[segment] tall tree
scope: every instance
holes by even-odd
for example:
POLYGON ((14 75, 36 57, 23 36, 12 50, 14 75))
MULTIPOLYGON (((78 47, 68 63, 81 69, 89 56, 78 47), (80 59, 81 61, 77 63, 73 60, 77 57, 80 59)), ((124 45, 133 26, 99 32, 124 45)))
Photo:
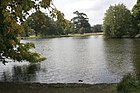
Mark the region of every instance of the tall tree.
POLYGON ((73 24, 74 28, 75 29, 77 33, 81 33, 91 32, 91 27, 88 21, 88 18, 86 14, 85 13, 81 13, 77 11, 75 11, 74 14, 76 14, 76 17, 72 18, 71 20, 73 24), (83 32, 81 32, 81 31, 82 31, 83 32))
POLYGON ((105 36, 116 38, 119 38, 125 35, 130 33, 132 31, 131 27, 132 29, 132 22, 131 24, 132 20, 132 17, 130 12, 126 7, 126 6, 122 4, 117 4, 119 5, 112 6, 111 5, 107 11, 106 11, 103 24, 103 30, 105 34, 105 36))
POLYGON ((134 6, 132 10, 132 14, 134 18, 134 21, 136 22, 133 22, 137 29, 137 33, 140 33, 140 0, 137 0, 137 2, 134 6))
POLYGON ((22 27, 16 22, 21 22, 25 19, 26 15, 30 12, 28 11, 32 9, 37 9, 37 10, 41 8, 41 7, 46 8, 50 11, 50 15, 54 18, 56 18, 63 21, 64 23, 63 17, 64 15, 53 6, 52 1, 53 0, 0 0, 0 61, 4 63, 4 64, 7 62, 6 59, 11 59, 15 60, 20 61, 26 60, 30 62, 38 62, 43 60, 44 58, 41 57, 39 53, 29 51, 30 48, 34 48, 35 47, 34 44, 30 43, 25 44, 20 42, 21 41, 17 39, 17 37, 20 33, 21 35, 22 27), (37 2, 39 3, 36 3, 37 2))

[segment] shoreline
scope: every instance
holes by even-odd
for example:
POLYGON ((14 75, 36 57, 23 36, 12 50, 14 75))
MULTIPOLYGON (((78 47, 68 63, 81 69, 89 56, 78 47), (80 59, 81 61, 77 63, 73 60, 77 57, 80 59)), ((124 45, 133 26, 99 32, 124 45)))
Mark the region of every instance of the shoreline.
POLYGON ((18 37, 18 39, 36 39, 49 38, 55 38, 68 37, 78 37, 91 36, 99 35, 103 35, 103 32, 98 32, 100 33, 89 33, 79 34, 75 34, 61 35, 48 35, 43 37, 37 36, 39 37, 34 36, 24 37, 18 37))
POLYGON ((116 85, 118 84, 104 84, 106 83, 98 84, 92 84, 76 83, 53 83, 49 84, 45 83, 29 83, 13 82, 0 82, 0 93, 117 93, 116 89, 116 85))

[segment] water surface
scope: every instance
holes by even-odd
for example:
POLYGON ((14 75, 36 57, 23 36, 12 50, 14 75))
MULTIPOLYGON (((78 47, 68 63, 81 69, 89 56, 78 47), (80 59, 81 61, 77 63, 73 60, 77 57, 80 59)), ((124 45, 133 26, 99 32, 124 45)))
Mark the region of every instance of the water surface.
POLYGON ((26 62, 24 63, 15 63, 11 62, 6 65, 0 64, 0 81, 21 82, 30 82, 51 83, 79 83, 79 80, 83 80, 83 83, 95 84, 96 83, 115 83, 119 82, 122 78, 122 77, 128 73, 138 73, 140 72, 139 65, 138 66, 140 59, 140 40, 138 39, 105 39, 101 36, 90 36, 86 37, 70 37, 58 38, 42 39, 38 39, 24 40, 21 42, 34 42, 36 47, 36 51, 40 52, 43 55, 48 59, 38 64, 30 64, 26 62))

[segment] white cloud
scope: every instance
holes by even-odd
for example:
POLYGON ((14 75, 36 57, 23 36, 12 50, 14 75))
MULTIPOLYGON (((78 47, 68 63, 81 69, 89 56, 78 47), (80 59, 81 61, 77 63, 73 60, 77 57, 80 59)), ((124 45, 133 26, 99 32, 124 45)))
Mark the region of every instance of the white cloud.
POLYGON ((127 6, 128 9, 132 9, 132 8, 136 2, 138 0, 54 0, 54 3, 57 8, 64 13, 66 18, 69 20, 74 17, 74 16, 73 12, 76 11, 82 12, 86 13, 89 18, 89 23, 90 21, 91 25, 98 24, 102 24, 105 11, 107 10, 110 5, 119 4, 117 3, 122 3, 127 6))

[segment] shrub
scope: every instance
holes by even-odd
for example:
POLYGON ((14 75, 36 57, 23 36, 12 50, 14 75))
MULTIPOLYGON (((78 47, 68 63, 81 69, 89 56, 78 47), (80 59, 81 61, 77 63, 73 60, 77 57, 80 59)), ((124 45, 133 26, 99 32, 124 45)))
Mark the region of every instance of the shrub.
POLYGON ((140 90, 139 84, 140 86, 140 81, 135 77, 130 74, 129 74, 125 76, 124 77, 121 81, 117 86, 117 91, 120 93, 132 93, 133 91, 133 93, 140 90))

